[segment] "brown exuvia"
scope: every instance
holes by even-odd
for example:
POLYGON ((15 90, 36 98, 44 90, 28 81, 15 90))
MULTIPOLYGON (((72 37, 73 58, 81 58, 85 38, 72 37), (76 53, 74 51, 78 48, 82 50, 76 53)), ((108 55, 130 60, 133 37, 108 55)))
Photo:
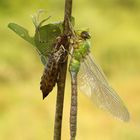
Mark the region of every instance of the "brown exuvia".
POLYGON ((59 72, 58 67, 59 69, 59 64, 63 61, 64 57, 63 57, 66 51, 65 50, 63 46, 66 39, 66 37, 59 37, 54 45, 54 47, 48 58, 48 60, 46 66, 45 66, 43 74, 41 78, 40 87, 41 92, 42 90, 43 95, 43 99, 51 92, 56 83, 58 78, 59 72))

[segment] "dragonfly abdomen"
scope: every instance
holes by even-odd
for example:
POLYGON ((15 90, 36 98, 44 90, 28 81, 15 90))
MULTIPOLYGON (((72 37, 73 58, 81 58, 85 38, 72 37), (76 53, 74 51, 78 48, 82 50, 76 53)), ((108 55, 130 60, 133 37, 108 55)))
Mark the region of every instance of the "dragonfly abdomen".
POLYGON ((75 137, 76 135, 77 123, 76 125, 77 119, 77 103, 78 105, 77 98, 77 73, 73 72, 71 72, 71 86, 72 84, 71 89, 72 87, 71 91, 72 89, 71 103, 70 118, 70 127, 71 139, 75 137))

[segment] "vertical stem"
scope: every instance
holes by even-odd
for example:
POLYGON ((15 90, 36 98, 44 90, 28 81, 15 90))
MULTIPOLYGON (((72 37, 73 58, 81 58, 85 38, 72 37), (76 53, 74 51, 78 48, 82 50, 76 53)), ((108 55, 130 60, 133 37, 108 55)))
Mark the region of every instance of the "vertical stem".
POLYGON ((57 90, 57 94, 56 109, 55 118, 54 133, 54 140, 61 140, 61 136, 62 122, 63 111, 64 95, 65 83, 66 75, 67 65, 67 61, 64 63, 60 64, 59 75, 60 76, 57 83, 57 88, 58 86, 57 90))
POLYGON ((65 9, 64 22, 64 34, 67 34, 65 35, 69 34, 70 30, 69 23, 69 19, 71 19, 72 9, 72 0, 65 0, 65 9))
POLYGON ((75 72, 71 72, 70 70, 71 78, 71 83, 72 87, 71 88, 72 93, 71 96, 71 101, 70 116, 70 136, 71 136, 70 140, 75 140, 77 127, 77 73, 75 72))
MULTIPOLYGON (((61 140, 61 134, 62 124, 63 108, 64 98, 65 82, 66 78, 67 64, 67 58, 65 62, 60 64, 59 71, 59 78, 57 84, 58 90, 57 88, 57 93, 56 110, 55 116, 54 133, 54 140, 61 140)), ((71 18, 72 6, 72 0, 65 0, 65 7, 64 24, 64 35, 68 35, 69 31, 69 21, 67 21, 71 18)), ((69 42, 67 41, 64 45, 65 49, 68 50, 69 48, 69 42)))

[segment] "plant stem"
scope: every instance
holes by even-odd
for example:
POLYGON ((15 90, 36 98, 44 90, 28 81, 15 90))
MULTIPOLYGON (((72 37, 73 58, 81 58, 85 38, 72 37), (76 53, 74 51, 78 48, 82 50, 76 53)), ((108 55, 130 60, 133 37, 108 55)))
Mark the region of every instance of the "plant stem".
POLYGON ((67 66, 67 62, 60 64, 60 68, 59 73, 60 76, 57 83, 57 94, 56 109, 55 118, 54 133, 54 140, 61 140, 61 136, 62 122, 63 111, 64 95, 65 84, 66 74, 67 66))
MULTIPOLYGON (((67 34, 65 35, 69 34, 70 30, 69 23, 69 19, 71 19, 72 7, 72 0, 65 0, 65 9, 64 22, 64 34, 67 34)), ((68 47, 69 47, 69 46, 68 45, 68 47)))
MULTIPOLYGON (((66 60, 65 62, 60 64, 59 71, 59 78, 57 84, 57 92, 56 109, 55 117, 54 132, 54 140, 61 140, 61 135, 62 123, 63 109, 64 97, 65 83, 66 79, 67 63, 67 58, 66 56, 66 60)), ((66 35, 66 37, 69 33, 69 19, 71 18, 72 6, 72 0, 65 0, 65 7, 64 24, 64 35, 66 35)), ((65 49, 68 50, 69 50, 69 43, 67 40, 64 45, 65 49)))

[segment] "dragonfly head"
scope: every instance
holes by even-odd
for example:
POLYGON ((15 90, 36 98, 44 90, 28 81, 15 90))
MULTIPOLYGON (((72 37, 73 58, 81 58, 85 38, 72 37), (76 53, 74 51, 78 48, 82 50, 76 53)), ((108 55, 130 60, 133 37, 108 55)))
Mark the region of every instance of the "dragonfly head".
POLYGON ((89 32, 86 31, 82 31, 80 35, 82 38, 86 40, 86 39, 90 39, 91 37, 89 33, 89 32))

